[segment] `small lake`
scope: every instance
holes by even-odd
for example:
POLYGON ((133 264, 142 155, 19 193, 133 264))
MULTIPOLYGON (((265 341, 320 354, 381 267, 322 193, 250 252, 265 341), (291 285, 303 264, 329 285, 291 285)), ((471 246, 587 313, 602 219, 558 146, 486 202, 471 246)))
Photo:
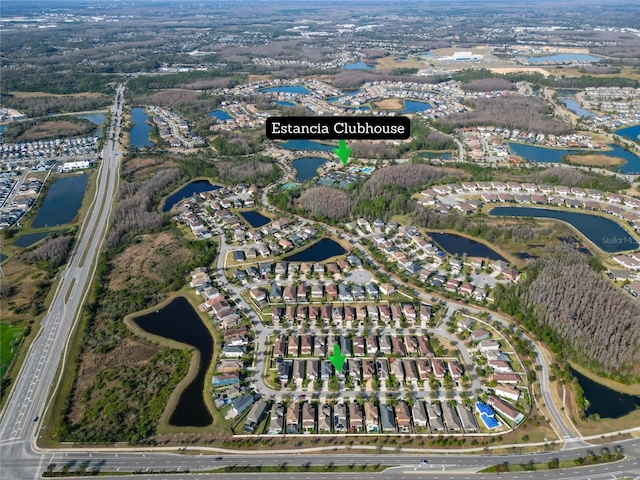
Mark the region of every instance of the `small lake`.
POLYGON ((636 240, 632 237, 622 227, 612 220, 602 217, 585 213, 581 213, 530 207, 495 207, 488 213, 492 216, 501 216, 546 218, 564 221, 572 226, 604 252, 613 253, 629 250, 636 249, 640 246, 636 240))
POLYGON ((374 67, 365 64, 361 62, 357 62, 355 63, 347 64, 342 67, 343 70, 367 70, 374 69, 374 67))
POLYGON ((569 110, 582 117, 594 117, 598 116, 594 113, 581 107, 579 103, 575 99, 565 98, 561 99, 561 100, 569 110))
POLYGON ((256 211, 247 211, 239 212, 242 217, 254 228, 259 228, 271 222, 271 219, 263 215, 256 211))
POLYGON ((316 157, 303 157, 297 159, 292 162, 293 168, 297 171, 296 180, 297 182, 301 182, 310 180, 319 175, 317 171, 320 166, 324 164, 327 160, 322 158, 316 157))
POLYGON ((152 129, 151 125, 147 123, 148 117, 143 108, 138 107, 131 109, 131 112, 133 127, 130 131, 130 144, 137 148, 151 147, 153 144, 149 139, 149 135, 152 129))
POLYGON ((507 142, 511 152, 519 156, 528 161, 534 162, 551 163, 562 163, 562 159, 565 155, 585 153, 591 153, 622 158, 626 163, 616 168, 617 172, 628 174, 636 173, 640 172, 640 157, 627 150, 617 145, 609 144, 610 150, 559 149, 542 147, 514 142, 507 142))
POLYGON ((302 94, 304 95, 312 93, 306 87, 299 85, 294 85, 290 86, 283 86, 269 87, 261 90, 261 92, 268 93, 281 93, 302 94))
POLYGON ((592 380, 575 370, 570 368, 571 373, 578 381, 584 392, 585 399, 589 401, 589 406, 585 412, 585 416, 596 414, 603 418, 618 418, 630 413, 639 408, 640 408, 640 396, 634 396, 618 392, 592 380))
POLYGON ((640 143, 640 125, 633 126, 622 128, 615 131, 615 133, 619 135, 629 139, 635 142, 640 143))
POLYGON ((32 224, 32 228, 38 228, 65 224, 71 222, 76 216, 81 206, 86 190, 89 178, 89 174, 83 174, 67 177, 57 178, 51 185, 48 190, 36 217, 32 224))
POLYGON ((7 125, 5 124, 1 125, 0 126, 0 133, 4 133, 6 129, 7 125))
POLYGON ((584 54, 557 54, 553 55, 530 57, 524 57, 527 62, 534 64, 551 62, 555 63, 562 62, 596 62, 600 61, 600 58, 595 56, 584 54))
POLYGON ((506 259, 489 247, 479 242, 459 235, 448 233, 430 233, 428 234, 439 247, 450 254, 461 256, 465 254, 469 257, 476 257, 487 258, 491 260, 502 260, 506 261, 506 259))
POLYGON ((7 255, 3 254, 0 253, 0 263, 4 262, 8 257, 7 255))
POLYGON ((431 109, 433 107, 429 103, 418 101, 408 100, 404 100, 405 108, 399 111, 401 113, 414 113, 423 111, 431 109))
POLYGON ((433 151, 435 152, 422 152, 418 155, 423 158, 436 159, 440 159, 449 160, 453 157, 452 156, 451 152, 448 151, 444 152, 445 151, 441 152, 433 151))
POLYGON ((197 180, 189 183, 173 194, 169 196, 166 200, 162 210, 163 213, 169 212, 174 206, 182 200, 207 191, 213 191, 221 188, 220 186, 212 185, 208 180, 197 180))
POLYGON ((77 118, 89 120, 91 122, 100 127, 95 131, 93 135, 97 137, 101 136, 104 124, 106 119, 106 115, 102 113, 96 113, 92 114, 78 115, 77 118))
POLYGON ((323 239, 299 252, 284 258, 285 261, 294 262, 320 262, 336 256, 345 254, 346 250, 339 244, 333 240, 328 238, 323 238, 323 239))
POLYGON ((210 425, 213 419, 204 401, 203 395, 206 372, 212 360, 213 348, 213 340, 208 330, 188 301, 182 297, 178 297, 159 311, 135 318, 134 322, 141 328, 147 332, 195 347, 200 353, 200 360, 197 375, 181 394, 175 409, 168 420, 171 425, 182 427, 189 426, 202 427, 210 425))
POLYGON ((296 103, 287 101, 278 101, 280 100, 273 102, 277 105, 281 106, 292 107, 296 106, 296 103))
POLYGON ((210 117, 215 117, 217 120, 222 121, 231 120, 233 117, 227 112, 223 110, 218 109, 211 112, 209 114, 210 117))
POLYGON ((315 141, 307 140, 289 140, 279 146, 282 148, 292 150, 305 150, 328 151, 333 151, 337 146, 326 144, 320 143, 315 141))
POLYGON ((21 235, 14 241, 13 245, 23 248, 27 248, 43 239, 53 232, 49 231, 43 231, 45 232, 40 232, 29 234, 21 235))

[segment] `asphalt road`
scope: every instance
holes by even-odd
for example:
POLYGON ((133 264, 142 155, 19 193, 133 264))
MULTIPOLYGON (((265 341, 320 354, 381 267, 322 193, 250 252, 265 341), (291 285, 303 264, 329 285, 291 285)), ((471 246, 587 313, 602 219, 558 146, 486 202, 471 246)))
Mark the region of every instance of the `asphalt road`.
POLYGON ((96 196, 80 233, 66 269, 60 274, 60 282, 48 312, 41 321, 41 330, 32 344, 0 418, 0 479, 25 479, 19 464, 7 463, 7 459, 24 459, 31 449, 30 442, 34 440, 51 391, 57 383, 56 373, 65 352, 69 337, 94 273, 94 266, 108 223, 110 212, 118 182, 120 154, 117 141, 120 132, 124 87, 120 84, 116 90, 116 97, 111 111, 113 120, 110 137, 102 152, 103 161, 98 174, 96 196))

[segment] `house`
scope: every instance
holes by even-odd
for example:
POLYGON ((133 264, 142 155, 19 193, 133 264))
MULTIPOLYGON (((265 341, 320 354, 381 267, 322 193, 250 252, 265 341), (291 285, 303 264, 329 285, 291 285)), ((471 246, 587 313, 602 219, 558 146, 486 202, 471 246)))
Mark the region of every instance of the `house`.
POLYGON ((310 335, 302 335, 300 338, 300 354, 303 355, 311 355, 313 347, 313 337, 310 335))
POLYGON ((517 283, 520 278, 520 274, 521 275, 519 271, 513 268, 506 268, 502 273, 503 278, 512 282, 517 283))
POLYGON ((304 380, 305 376, 305 367, 306 361, 301 359, 296 359, 294 360, 293 361, 293 373, 292 377, 294 381, 304 380))
POLYGON ((310 306, 309 308, 309 312, 308 316, 310 321, 314 322, 319 318, 320 314, 320 307, 318 306, 310 306))
POLYGON ((309 403, 303 403, 302 406, 302 428, 304 432, 315 432, 316 428, 316 405, 309 403))
POLYGON ((231 358, 238 358, 242 357, 245 353, 245 348, 242 346, 228 345, 222 348, 222 354, 224 357, 231 358))
POLYGON ((240 380, 238 375, 234 373, 224 373, 226 374, 217 375, 212 377, 212 386, 217 387, 230 386, 228 385, 238 384, 240 380))
POLYGON ((379 315, 378 308, 374 305, 369 305, 366 307, 367 313, 367 315, 372 322, 377 322, 379 319, 379 315))
POLYGON ((478 342, 487 339, 491 337, 491 333, 486 330, 482 329, 475 329, 471 334, 469 338, 472 342, 478 342))
POLYGON ((484 340, 480 342, 479 341, 478 347, 480 351, 484 353, 489 352, 496 352, 500 351, 500 343, 494 340, 484 340))
POLYGON ((373 335, 369 335, 366 339, 366 346, 367 354, 369 355, 373 355, 377 354, 378 350, 378 344, 377 337, 373 335))
POLYGON ((365 341, 363 337, 361 336, 354 336, 353 339, 353 352, 355 356, 364 356, 365 354, 365 341))
POLYGON ((292 303, 296 301, 296 294, 295 290, 293 286, 286 286, 284 289, 283 296, 283 300, 287 303, 292 303))
POLYGON ((402 311, 401 306, 397 304, 394 304, 390 306, 391 310, 391 315, 394 321, 400 321, 402 316, 402 311))
POLYGON ((478 428, 476 420, 470 407, 466 405, 462 404, 458 404, 458 408, 457 408, 460 420, 463 428, 465 432, 476 432, 478 428))
POLYGON ((509 373, 513 372, 513 371, 509 363, 509 362, 502 360, 492 360, 488 362, 488 364, 494 371, 494 372, 503 373, 509 373))
POLYGON ((311 288, 311 298, 314 299, 322 299, 324 295, 323 286, 320 284, 313 284, 311 288))
POLYGON ((497 385, 494 389, 495 395, 509 400, 515 402, 517 402, 520 397, 520 391, 516 388, 509 385, 497 385))
POLYGON ((452 360, 448 362, 449 371, 453 379, 456 380, 461 378, 464 372, 463 368, 457 360, 452 360))
POLYGON ((241 262, 245 260, 245 255, 244 251, 240 250, 236 250, 232 252, 233 260, 236 262, 241 262))
POLYGON ((356 318, 356 311, 354 307, 348 305, 344 307, 344 320, 348 322, 353 322, 356 318))
POLYGON ((331 432, 332 426, 332 420, 331 407, 325 404, 321 406, 320 410, 318 413, 318 432, 322 432, 326 433, 331 432))
POLYGON ((362 431, 364 427, 364 423, 363 416, 361 408, 359 404, 355 402, 351 402, 348 407, 349 415, 349 433, 357 433, 362 431))
POLYGON ((247 409, 252 406, 254 402, 254 398, 253 394, 245 394, 231 402, 231 406, 229 410, 225 416, 225 418, 230 419, 235 418, 247 409))
POLYGON ((516 424, 521 422, 524 418, 524 415, 514 408, 504 402, 498 398, 494 396, 489 396, 487 403, 490 405, 499 413, 516 424))
POLYGON ((353 355, 352 346, 351 340, 347 337, 341 336, 339 342, 341 350, 342 355, 351 356, 353 355))
POLYGON ((402 359, 402 363, 405 375, 405 379, 407 382, 418 381, 418 372, 415 364, 412 359, 402 359))
POLYGON ((332 309, 331 316, 334 321, 338 321, 341 322, 344 318, 344 311, 342 307, 338 306, 334 306, 332 309))
POLYGON ((275 268, 275 273, 278 275, 286 275, 287 273, 287 263, 285 262, 277 262, 275 268))
POLYGON ((296 294, 296 298, 298 302, 306 302, 307 300, 307 288, 305 284, 299 284, 297 288, 296 294))
POLYGON ((375 373, 375 368, 374 361, 372 360, 363 360, 362 365, 363 378, 365 381, 371 379, 375 373))
POLYGON ((298 356, 299 354, 299 339, 298 335, 294 334, 288 337, 288 341, 287 352, 288 356, 298 356))
POLYGON ((432 309, 431 305, 422 304, 421 303, 419 312, 420 318, 420 319, 424 321, 428 321, 431 317, 432 313, 432 309))
POLYGON ((405 316, 406 320, 412 323, 414 322, 417 316, 415 309, 413 305, 409 303, 404 303, 406 304, 402 304, 402 314, 405 316))
POLYGON ((447 370, 445 366, 445 362, 441 359, 434 359, 432 362, 433 373, 438 380, 440 380, 444 379, 447 370))
POLYGON ((519 374, 515 373, 493 373, 492 379, 499 383, 504 384, 515 384, 519 383, 521 379, 519 374))
POLYGON ((283 289, 280 285, 273 283, 270 288, 269 297, 271 302, 278 302, 282 300, 283 289))
MULTIPOLYGON (((415 427, 427 427, 427 413, 423 401, 418 400, 414 404, 411 409, 412 419, 413 417, 413 423, 415 427)), ((400 425, 400 418, 398 418, 398 422, 400 425)))
POLYGON ((454 278, 449 278, 446 283, 445 286, 445 290, 449 292, 456 292, 461 282, 458 280, 454 278))
POLYGON ((379 337, 379 351, 384 354, 390 354, 392 350, 392 345, 390 337, 386 335, 383 335, 379 337))
POLYGON ((253 405, 247 416, 243 430, 249 433, 253 433, 259 424, 262 420, 266 412, 267 408, 267 404, 265 400, 261 398, 256 402, 253 405))
POLYGON ((332 310, 331 306, 327 304, 323 304, 321 307, 320 312, 320 318, 324 321, 329 321, 331 320, 331 316, 332 310))
POLYGON ((250 295, 255 301, 259 303, 261 302, 265 302, 267 298, 267 294, 266 291, 260 288, 251 288, 250 291, 250 295))
POLYGON ((442 412, 439 404, 431 403, 427 407, 427 414, 429 422, 430 427, 432 432, 439 431, 444 431, 444 423, 442 417, 442 412))
POLYGON ((298 433, 299 427, 299 405, 296 403, 291 403, 287 409, 286 416, 286 433, 293 434, 298 433))
POLYGON ((217 366, 216 370, 221 373, 228 373, 240 371, 244 368, 243 362, 238 360, 222 360, 217 366))
POLYGON ((456 411, 454 407, 447 402, 441 404, 444 420, 446 425, 449 432, 461 431, 462 427, 460 422, 456 411))
POLYGON ((360 359, 353 359, 351 358, 346 361, 347 365, 347 369, 349 376, 359 381, 361 377, 361 363, 360 359))
POLYGON ((407 354, 403 339, 402 337, 398 337, 392 336, 391 339, 392 350, 392 354, 397 355, 403 357, 407 355, 407 354))
POLYGON ((397 428, 396 421, 393 407, 389 405, 385 404, 380 404, 380 418, 382 427, 382 431, 386 433, 397 433, 397 428))
POLYGON ((354 300, 358 301, 359 300, 363 300, 367 297, 365 297, 365 292, 364 288, 360 285, 356 284, 354 284, 351 289, 352 296, 354 300))
POLYGON ((315 356, 319 357, 323 357, 327 354, 326 339, 325 337, 321 336, 315 336, 314 339, 314 352, 315 356))
POLYGON ((347 408, 345 404, 341 403, 334 406, 333 419, 333 425, 335 433, 346 431, 348 426, 347 421, 347 408))
POLYGON ((292 322, 296 317, 296 306, 294 305, 287 305, 285 308, 284 319, 290 322, 292 322))
POLYGON ((284 407, 280 404, 276 404, 272 409, 270 417, 270 423, 268 433, 272 435, 280 434, 284 431, 285 425, 284 407))
POLYGON ((390 284, 386 283, 381 285, 380 284, 379 291, 384 295, 385 295, 389 296, 394 294, 396 290, 395 291, 395 287, 390 284))
POLYGON ((381 320, 386 323, 389 323, 391 319, 391 309, 386 305, 381 305, 380 307, 379 305, 379 310, 380 320, 381 320))
POLYGON ((286 353, 285 351, 286 347, 286 339, 283 335, 279 335, 276 339, 274 344, 273 355, 275 357, 284 357, 286 353))
POLYGON ((366 421, 366 433, 379 433, 379 416, 377 407, 371 402, 368 401, 364 403, 364 414, 366 421))
POLYGON ((433 356, 433 351, 430 345, 428 337, 427 337, 423 335, 418 337, 417 336, 418 346, 419 352, 421 356, 433 356))
POLYGON ((416 359, 416 363, 420 379, 424 381, 428 381, 432 372, 432 368, 428 360, 424 359, 416 359))
POLYGON ((383 358, 378 358, 380 359, 376 359, 376 368, 379 380, 384 381, 388 379, 389 377, 389 372, 388 367, 387 360, 383 358))
POLYGON ((404 382, 404 371, 401 359, 392 358, 389 360, 390 366, 390 373, 395 377, 398 382, 404 382))
POLYGON ((353 301, 353 297, 350 289, 348 285, 344 283, 342 283, 338 285, 338 287, 339 297, 342 302, 348 302, 353 301))
POLYGON ((335 284, 331 283, 325 286, 325 287, 327 298, 330 302, 338 297, 338 288, 335 284))
POLYGON ((379 296, 380 291, 378 287, 375 283, 371 282, 367 284, 366 284, 365 288, 368 295, 370 299, 377 299, 379 296))
POLYGON ((508 267, 508 263, 504 261, 499 259, 494 261, 489 265, 492 270, 496 271, 501 272, 508 267))
POLYGON ((405 335, 404 340, 405 338, 405 341, 406 351, 408 355, 412 355, 418 353, 419 348, 418 345, 418 341, 415 336, 411 335, 405 335))

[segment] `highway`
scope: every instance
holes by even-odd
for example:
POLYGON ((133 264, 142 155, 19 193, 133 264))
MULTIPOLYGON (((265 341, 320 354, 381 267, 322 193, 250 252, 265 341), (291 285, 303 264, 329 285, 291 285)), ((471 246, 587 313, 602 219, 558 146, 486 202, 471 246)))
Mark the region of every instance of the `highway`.
POLYGON ((2 461, 0 468, 0 479, 25 479, 19 463, 7 465, 6 459, 25 458, 30 452, 51 392, 58 380, 56 373, 64 356, 69 337, 91 282, 101 244, 107 229, 110 212, 118 184, 120 153, 118 143, 122 114, 124 86, 118 84, 112 109, 112 120, 108 139, 101 155, 103 159, 98 176, 96 195, 84 222, 66 269, 61 273, 59 284, 48 312, 42 319, 40 332, 31 346, 26 359, 13 386, 0 418, 0 457, 2 461))

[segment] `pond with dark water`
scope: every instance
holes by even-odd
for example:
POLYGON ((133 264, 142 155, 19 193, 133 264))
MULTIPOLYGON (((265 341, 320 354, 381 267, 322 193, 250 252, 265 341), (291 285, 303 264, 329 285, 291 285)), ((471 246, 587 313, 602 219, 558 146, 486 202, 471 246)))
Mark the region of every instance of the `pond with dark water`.
POLYGON ((280 147, 285 149, 292 150, 302 150, 329 151, 333 151, 337 146, 325 144, 310 140, 288 140, 280 145, 280 147))
POLYGON ((640 125, 635 125, 633 126, 627 127, 616 130, 615 133, 619 135, 629 139, 635 142, 640 143, 640 125))
POLYGON ((323 238, 323 239, 299 252, 284 258, 285 261, 294 262, 320 262, 336 256, 342 255, 348 252, 339 244, 333 240, 328 238, 323 238))
POLYGON ((218 109, 211 112, 209 114, 210 117, 215 117, 217 120, 222 121, 230 120, 233 118, 230 114, 223 110, 218 109))
POLYGON ((58 178, 52 183, 48 190, 31 228, 39 228, 60 225, 71 222, 76 216, 82 204, 82 201, 85 194, 89 178, 89 174, 81 174, 58 178))
POLYGON ((578 381, 584 392, 585 399, 589 402, 589 406, 584 413, 586 417, 596 414, 601 418, 618 418, 630 413, 640 408, 640 396, 634 396, 618 392, 607 387, 583 375, 574 369, 570 368, 572 374, 578 381))
POLYGON ((542 56, 528 57, 524 57, 530 64, 547 63, 579 62, 596 62, 600 61, 600 58, 595 56, 584 54, 572 54, 569 53, 565 54, 559 54, 542 56))
POLYGON ((262 90, 260 92, 269 93, 283 93, 302 94, 306 95, 312 93, 306 87, 299 85, 294 85, 290 86, 283 86, 269 87, 262 90))
POLYGON ((221 188, 220 186, 212 185, 208 180, 197 180, 189 183, 173 194, 169 196, 166 200, 162 210, 164 213, 168 212, 178 203, 182 200, 207 191, 213 191, 221 188))
POLYGON ((140 316, 134 319, 135 323, 146 332, 166 338, 195 347, 200 353, 200 360, 197 375, 182 392, 175 408, 169 419, 171 425, 182 427, 204 427, 210 425, 213 419, 204 401, 205 383, 206 372, 212 360, 213 348, 213 340, 209 331, 188 301, 182 297, 178 297, 156 312, 140 316))
POLYGON ((40 232, 22 235, 17 238, 12 245, 22 248, 27 248, 43 239, 53 232, 49 231, 43 231, 45 232, 40 232))
POLYGON ((539 163, 561 163, 564 156, 572 154, 595 154, 620 158, 626 162, 617 167, 615 171, 626 174, 640 173, 640 157, 625 149, 619 146, 611 144, 607 146, 611 149, 605 150, 597 150, 563 149, 550 148, 514 142, 507 142, 510 150, 515 154, 528 161, 539 163))
POLYGON ((347 64, 342 67, 343 70, 367 70, 374 69, 374 67, 365 64, 361 62, 357 62, 355 63, 347 64))
POLYGON ((263 215, 256 211, 250 210, 252 211, 247 211, 239 212, 242 217, 254 228, 259 228, 271 222, 271 219, 263 215))
POLYGON ((435 243, 442 249, 450 254, 461 256, 465 254, 469 257, 474 257, 487 258, 493 260, 501 260, 506 261, 505 258, 489 247, 480 242, 458 235, 450 233, 429 233, 435 243))
POLYGON ((639 248, 640 244, 623 228, 612 220, 597 215, 540 208, 526 207, 495 207, 488 213, 492 216, 526 217, 556 219, 570 224, 601 250, 608 253, 615 253, 639 248))
POLYGON ((317 157, 302 157, 293 161, 292 164, 297 173, 296 177, 296 181, 299 182, 307 181, 312 179, 318 175, 317 169, 328 160, 317 157))
POLYGON ((151 125, 147 123, 148 117, 143 108, 138 107, 131 109, 131 113, 133 126, 129 133, 130 137, 130 144, 137 148, 151 147, 154 144, 149 140, 149 135, 152 129, 151 125))

